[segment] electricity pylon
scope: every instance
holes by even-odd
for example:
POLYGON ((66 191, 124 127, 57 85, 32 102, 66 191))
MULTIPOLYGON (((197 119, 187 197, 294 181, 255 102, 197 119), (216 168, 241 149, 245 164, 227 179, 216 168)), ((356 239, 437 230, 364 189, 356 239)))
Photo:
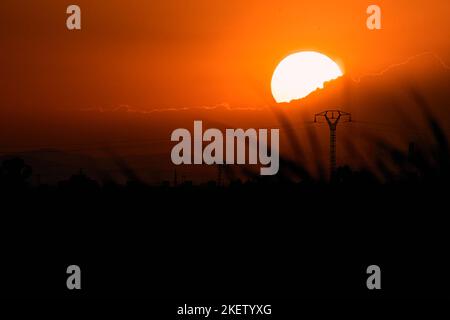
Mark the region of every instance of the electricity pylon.
POLYGON ((337 110, 327 110, 320 113, 314 115, 314 122, 317 122, 317 117, 324 117, 328 124, 330 131, 330 180, 333 179, 336 169, 336 132, 337 126, 340 121, 348 122, 352 122, 351 114, 343 111, 337 110))
POLYGON ((220 187, 224 186, 224 182, 223 175, 225 168, 225 164, 217 164, 218 173, 217 180, 217 186, 220 187))

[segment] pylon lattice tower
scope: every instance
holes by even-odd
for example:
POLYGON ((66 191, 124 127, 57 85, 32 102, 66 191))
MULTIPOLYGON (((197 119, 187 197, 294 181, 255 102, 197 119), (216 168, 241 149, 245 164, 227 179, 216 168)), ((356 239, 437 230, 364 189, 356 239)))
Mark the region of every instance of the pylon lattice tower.
POLYGON ((336 169, 336 132, 337 126, 339 122, 350 122, 352 121, 350 113, 339 110, 327 110, 322 112, 315 114, 314 118, 314 122, 319 122, 316 120, 320 117, 324 117, 329 126, 330 132, 330 179, 332 179, 335 173, 336 169))

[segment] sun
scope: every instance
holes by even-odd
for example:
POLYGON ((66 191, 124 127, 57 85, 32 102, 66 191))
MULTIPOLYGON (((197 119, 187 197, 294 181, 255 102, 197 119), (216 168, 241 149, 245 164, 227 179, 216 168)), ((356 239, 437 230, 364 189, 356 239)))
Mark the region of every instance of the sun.
POLYGON ((271 84, 272 95, 277 103, 289 102, 293 100, 304 98, 312 92, 319 88, 323 88, 324 83, 328 81, 333 80, 343 75, 339 65, 327 56, 321 53, 313 51, 304 51, 292 54, 283 59, 276 68, 273 74, 271 84))

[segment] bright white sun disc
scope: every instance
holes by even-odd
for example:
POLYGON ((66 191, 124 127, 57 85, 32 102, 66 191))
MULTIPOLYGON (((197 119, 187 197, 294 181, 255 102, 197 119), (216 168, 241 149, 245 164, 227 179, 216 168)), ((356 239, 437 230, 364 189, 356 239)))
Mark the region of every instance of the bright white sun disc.
POLYGON ((323 88, 324 83, 335 79, 343 75, 343 74, 338 64, 324 54, 312 51, 305 51, 292 54, 288 56, 280 62, 276 68, 272 77, 271 86, 273 96, 276 102, 281 103, 303 98, 319 88, 323 88))

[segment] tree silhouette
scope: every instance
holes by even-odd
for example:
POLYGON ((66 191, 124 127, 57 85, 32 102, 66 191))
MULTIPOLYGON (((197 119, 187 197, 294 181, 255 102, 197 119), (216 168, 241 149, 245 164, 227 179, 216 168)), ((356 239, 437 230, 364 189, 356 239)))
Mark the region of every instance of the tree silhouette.
POLYGON ((18 158, 13 158, 4 160, 0 168, 0 185, 5 188, 10 188, 17 189, 24 188, 28 186, 28 180, 32 174, 32 169, 29 165, 25 164, 25 160, 18 158))

